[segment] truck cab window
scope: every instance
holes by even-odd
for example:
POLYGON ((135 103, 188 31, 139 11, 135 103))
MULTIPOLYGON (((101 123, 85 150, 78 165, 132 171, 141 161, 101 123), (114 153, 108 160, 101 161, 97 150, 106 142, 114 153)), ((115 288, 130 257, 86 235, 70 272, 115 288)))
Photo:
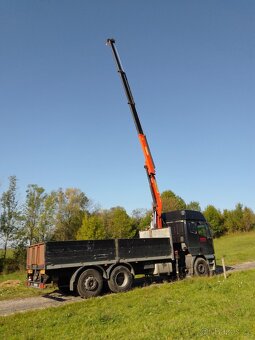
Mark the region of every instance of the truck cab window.
POLYGON ((212 238, 212 234, 209 226, 207 223, 202 223, 197 226, 198 230, 198 234, 203 237, 210 238, 212 238))
POLYGON ((205 237, 209 236, 207 234, 207 230, 206 225, 202 224, 201 224, 197 226, 197 228, 199 236, 205 237))
POLYGON ((188 224, 189 232, 193 234, 197 234, 197 222, 190 221, 189 223, 188 221, 188 224))
POLYGON ((204 222, 194 221, 189 221, 188 224, 188 228, 190 233, 193 234, 197 234, 202 237, 210 238, 212 237, 210 229, 208 224, 204 222))

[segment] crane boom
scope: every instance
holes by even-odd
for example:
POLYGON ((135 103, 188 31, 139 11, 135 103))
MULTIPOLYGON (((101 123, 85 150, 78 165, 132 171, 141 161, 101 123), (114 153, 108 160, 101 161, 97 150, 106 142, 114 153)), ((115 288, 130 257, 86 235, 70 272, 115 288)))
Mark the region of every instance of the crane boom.
POLYGON ((128 101, 128 104, 130 108, 137 131, 139 140, 140 142, 145 159, 145 168, 148 179, 153 201, 153 226, 157 228, 162 228, 162 202, 159 190, 157 184, 155 176, 155 167, 154 163, 147 140, 142 128, 136 108, 132 93, 130 88, 126 74, 123 69, 117 50, 115 46, 115 39, 107 39, 107 45, 111 46, 114 58, 116 62, 118 72, 121 78, 128 101))

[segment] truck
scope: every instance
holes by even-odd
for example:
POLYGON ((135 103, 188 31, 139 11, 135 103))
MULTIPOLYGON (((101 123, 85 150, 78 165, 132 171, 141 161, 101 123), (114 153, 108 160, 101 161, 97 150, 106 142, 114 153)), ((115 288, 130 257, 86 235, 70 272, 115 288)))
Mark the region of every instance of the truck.
POLYGON ((174 278, 180 278, 190 275, 205 276, 213 274, 216 266, 212 234, 209 225, 201 212, 190 210, 181 210, 162 212, 162 202, 156 179, 155 167, 148 143, 141 124, 130 87, 116 48, 114 39, 108 39, 106 44, 111 47, 117 67, 128 101, 145 159, 145 168, 152 196, 153 210, 151 225, 145 230, 139 232, 139 237, 131 239, 118 239, 67 241, 52 241, 32 245, 27 248, 27 283, 28 287, 45 288, 48 283, 56 283, 61 291, 76 292, 83 298, 95 297, 101 294, 105 285, 114 293, 127 291, 132 287, 135 277, 139 275, 174 278))

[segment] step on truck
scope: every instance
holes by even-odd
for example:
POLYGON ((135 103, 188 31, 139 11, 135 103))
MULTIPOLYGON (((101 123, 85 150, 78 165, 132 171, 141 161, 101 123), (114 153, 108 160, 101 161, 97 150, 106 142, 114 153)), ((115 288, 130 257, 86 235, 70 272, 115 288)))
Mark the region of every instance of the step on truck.
POLYGON ((138 135, 139 140, 145 159, 145 169, 151 191, 153 212, 150 228, 139 233, 139 238, 127 239, 92 240, 72 241, 64 241, 48 242, 32 245, 27 250, 27 285, 32 287, 43 288, 50 282, 56 283, 61 291, 77 291, 80 296, 85 298, 97 296, 101 294, 105 281, 112 292, 122 292, 130 289, 136 276, 140 274, 176 278, 195 275, 204 276, 211 274, 215 271, 215 260, 212 233, 209 226, 201 212, 189 210, 181 210, 166 212, 162 212, 162 201, 155 177, 156 173, 154 163, 147 140, 142 128, 128 81, 119 58, 114 39, 108 39, 106 44, 111 47, 117 67, 128 101, 138 135))

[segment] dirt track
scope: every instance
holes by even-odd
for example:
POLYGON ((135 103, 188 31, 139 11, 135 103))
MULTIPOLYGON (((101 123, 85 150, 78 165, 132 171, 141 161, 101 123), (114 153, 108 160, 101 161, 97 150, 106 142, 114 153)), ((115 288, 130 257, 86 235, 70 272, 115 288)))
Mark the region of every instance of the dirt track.
MULTIPOLYGON (((61 294, 58 290, 53 292, 43 296, 27 298, 20 298, 12 300, 8 300, 0 301, 0 316, 6 316, 8 315, 31 310, 42 309, 50 307, 57 307, 68 303, 85 301, 78 296, 66 295, 61 294)), ((253 269, 255 268, 255 262, 247 262, 241 264, 235 265, 231 267, 226 268, 228 272, 244 270, 253 269)), ((222 271, 222 267, 218 265, 216 273, 221 275, 222 271)))
MULTIPOLYGON (((240 271, 244 270, 255 269, 255 261, 251 262, 246 262, 239 264, 238 264, 231 266, 226 266, 226 271, 229 272, 240 271)), ((223 272, 223 267, 221 266, 217 266, 216 270, 216 274, 222 274, 223 272)))
POLYGON ((55 291, 51 293, 41 296, 25 298, 19 298, 12 300, 8 300, 0 301, 0 316, 4 316, 12 314, 19 312, 23 312, 36 309, 42 309, 50 307, 57 307, 69 303, 73 302, 84 301, 83 299, 77 296, 67 295, 62 295, 59 291, 55 291))

